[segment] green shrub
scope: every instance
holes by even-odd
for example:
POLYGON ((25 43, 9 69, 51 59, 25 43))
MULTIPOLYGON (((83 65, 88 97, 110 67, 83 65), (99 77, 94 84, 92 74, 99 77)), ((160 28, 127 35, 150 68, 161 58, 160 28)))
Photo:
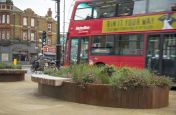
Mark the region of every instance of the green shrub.
POLYGON ((85 65, 86 64, 81 64, 79 65, 74 65, 70 68, 72 68, 70 72, 73 78, 73 81, 80 84, 89 83, 94 83, 96 81, 97 73, 98 75, 97 71, 98 71, 97 67, 93 66, 85 65))
POLYGON ((171 81, 170 79, 164 76, 157 76, 152 73, 148 70, 136 69, 137 68, 122 67, 117 70, 116 74, 113 75, 110 81, 110 84, 114 86, 115 87, 126 89, 130 87, 153 87, 157 86, 162 87, 169 86, 170 88, 171 81))
POLYGON ((126 67, 117 68, 113 66, 101 66, 103 67, 92 66, 84 64, 79 64, 81 65, 72 65, 66 68, 58 69, 60 70, 47 69, 43 72, 46 74, 62 77, 72 77, 72 79, 75 83, 82 84, 92 83, 103 84, 109 84, 115 87, 120 88, 126 89, 130 87, 153 87, 157 86, 161 87, 170 86, 171 81, 170 80, 170 79, 164 76, 157 76, 150 72, 149 70, 132 68, 126 67))
POLYGON ((14 65, 10 63, 2 63, 1 61, 0 65, 0 69, 21 69, 23 67, 20 65, 14 65))
POLYGON ((101 72, 103 72, 101 73, 106 75, 104 76, 108 76, 111 77, 112 76, 115 71, 116 73, 116 67, 115 66, 111 66, 105 65, 107 66, 104 66, 101 72))

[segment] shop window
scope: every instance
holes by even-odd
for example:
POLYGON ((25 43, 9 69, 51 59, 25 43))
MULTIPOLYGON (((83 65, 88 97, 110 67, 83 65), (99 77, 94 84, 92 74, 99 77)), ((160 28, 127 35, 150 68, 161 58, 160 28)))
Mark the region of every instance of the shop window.
POLYGON ((1 56, 1 61, 4 62, 8 62, 9 60, 9 54, 7 53, 2 53, 1 56))

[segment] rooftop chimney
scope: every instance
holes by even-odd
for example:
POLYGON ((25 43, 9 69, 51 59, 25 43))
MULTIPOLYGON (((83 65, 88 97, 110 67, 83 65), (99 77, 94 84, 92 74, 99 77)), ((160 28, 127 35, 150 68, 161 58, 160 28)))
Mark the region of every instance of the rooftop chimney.
POLYGON ((47 14, 48 17, 52 17, 52 13, 51 8, 49 8, 47 14))

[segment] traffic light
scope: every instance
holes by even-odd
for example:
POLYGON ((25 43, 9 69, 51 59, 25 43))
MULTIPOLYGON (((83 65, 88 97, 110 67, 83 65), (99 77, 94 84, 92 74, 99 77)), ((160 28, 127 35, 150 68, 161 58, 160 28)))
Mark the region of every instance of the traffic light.
POLYGON ((46 45, 46 31, 43 31, 42 36, 42 47, 46 45))

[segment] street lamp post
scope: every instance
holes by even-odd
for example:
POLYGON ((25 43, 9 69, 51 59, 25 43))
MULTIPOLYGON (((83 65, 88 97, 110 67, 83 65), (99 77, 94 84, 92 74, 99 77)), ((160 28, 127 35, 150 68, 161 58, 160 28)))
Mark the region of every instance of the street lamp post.
POLYGON ((57 38, 56 51, 56 64, 59 69, 61 65, 61 49, 60 36, 60 0, 53 0, 56 1, 57 5, 57 38))

